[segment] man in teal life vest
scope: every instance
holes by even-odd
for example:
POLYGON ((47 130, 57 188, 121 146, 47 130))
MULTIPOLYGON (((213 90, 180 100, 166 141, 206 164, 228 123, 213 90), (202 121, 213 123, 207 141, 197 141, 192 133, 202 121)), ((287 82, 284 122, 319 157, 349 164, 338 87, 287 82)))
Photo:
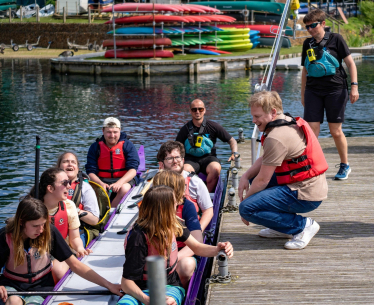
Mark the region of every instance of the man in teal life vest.
POLYGON ((113 117, 109 117, 104 121, 102 130, 103 136, 95 141, 91 146, 87 155, 87 163, 85 167, 88 174, 91 180, 101 185, 106 190, 114 192, 111 197, 112 201, 112 207, 116 207, 125 194, 130 190, 132 186, 136 184, 136 178, 137 171, 140 161, 137 151, 133 143, 129 141, 125 132, 121 132, 121 125, 119 120, 113 117))
POLYGON ((201 172, 207 176, 207 186, 210 193, 214 192, 221 169, 220 160, 217 158, 215 145, 217 138, 224 142, 229 143, 232 153, 228 161, 234 160, 234 153, 237 152, 237 142, 222 126, 215 122, 205 118, 206 109, 203 101, 196 99, 190 105, 191 120, 181 128, 177 136, 176 140, 184 145, 186 153, 185 157, 184 170, 190 172, 194 172, 197 174, 201 172))

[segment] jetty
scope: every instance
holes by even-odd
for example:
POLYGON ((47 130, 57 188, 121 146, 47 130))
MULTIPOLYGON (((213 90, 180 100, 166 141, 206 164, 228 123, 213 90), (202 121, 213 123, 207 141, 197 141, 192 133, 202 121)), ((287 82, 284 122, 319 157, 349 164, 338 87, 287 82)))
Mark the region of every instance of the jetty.
MULTIPOLYGON (((285 239, 263 239, 256 234, 264 227, 252 224, 248 227, 241 222, 238 212, 223 213, 220 225, 219 241, 230 241, 234 247, 234 257, 229 260, 229 270, 233 280, 227 284, 210 284, 207 293, 207 304, 340 304, 344 303, 355 304, 374 304, 374 267, 373 263, 374 253, 374 201, 373 197, 374 165, 374 137, 348 137, 349 161, 352 171, 348 180, 339 181, 333 180, 338 169, 334 167, 340 160, 332 138, 319 138, 320 142, 329 165, 326 175, 329 187, 328 198, 314 211, 307 214, 320 224, 320 230, 305 249, 296 251, 284 249, 285 239)), ((251 166, 251 140, 238 144, 242 167, 239 172, 239 176, 251 166)), ((218 274, 217 262, 214 260, 212 274, 218 274)), ((236 192, 236 200, 239 205, 239 199, 236 192)), ((227 197, 224 204, 227 205, 227 197)))

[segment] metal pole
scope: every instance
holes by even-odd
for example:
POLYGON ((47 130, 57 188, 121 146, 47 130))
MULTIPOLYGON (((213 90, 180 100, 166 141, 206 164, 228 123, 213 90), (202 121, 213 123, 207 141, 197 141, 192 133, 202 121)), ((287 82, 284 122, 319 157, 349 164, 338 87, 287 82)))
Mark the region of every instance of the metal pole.
POLYGON ((114 3, 113 1, 112 10, 112 21, 113 31, 113 35, 114 51, 115 59, 117 59, 117 55, 116 40, 115 36, 116 34, 115 29, 116 23, 115 25, 114 9, 114 3))
POLYGON ((152 11, 153 19, 153 57, 155 60, 156 56, 156 48, 155 37, 156 33, 155 28, 155 5, 153 1, 153 13, 152 11))
POLYGON ((166 305, 166 281, 165 262, 165 258, 161 256, 150 256, 146 258, 147 269, 148 275, 147 285, 149 290, 150 300, 150 305, 166 305))
POLYGON ((38 199, 39 195, 39 177, 40 159, 40 137, 38 136, 36 136, 36 148, 35 167, 35 198, 38 199))

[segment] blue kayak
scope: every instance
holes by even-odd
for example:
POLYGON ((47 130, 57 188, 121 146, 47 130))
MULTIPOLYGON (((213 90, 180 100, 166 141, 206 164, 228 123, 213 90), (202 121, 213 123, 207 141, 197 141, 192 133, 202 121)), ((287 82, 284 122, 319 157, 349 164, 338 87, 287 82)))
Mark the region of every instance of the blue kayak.
POLYGON ((221 54, 212 51, 200 49, 189 49, 188 52, 193 54, 197 54, 212 55, 219 55, 221 54))
MULTIPOLYGON (((116 34, 124 34, 122 35, 131 34, 153 34, 153 27, 125 27, 123 28, 119 28, 115 30, 116 34)), ((157 28, 155 28, 155 33, 158 34, 171 34, 174 32, 173 31, 165 29, 157 28)), ((111 31, 106 34, 113 34, 113 31, 111 31)))
POLYGON ((255 42, 251 42, 253 43, 252 48, 253 49, 257 47, 260 43, 260 41, 253 41, 255 42))
POLYGON ((257 36, 260 32, 261 31, 250 30, 249 35, 252 40, 252 37, 257 36))

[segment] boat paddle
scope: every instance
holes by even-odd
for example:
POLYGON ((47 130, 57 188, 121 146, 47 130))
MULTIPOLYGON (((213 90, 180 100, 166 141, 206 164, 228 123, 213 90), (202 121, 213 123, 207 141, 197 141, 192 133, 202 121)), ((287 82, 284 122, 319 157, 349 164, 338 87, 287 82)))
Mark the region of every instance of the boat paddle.
POLYGON ((40 160, 40 138, 37 134, 36 139, 36 148, 35 167, 35 198, 38 199, 39 195, 39 178, 40 160))
POLYGON ((9 296, 16 295, 30 296, 37 295, 43 296, 62 295, 110 295, 115 294, 108 290, 83 290, 81 291, 24 291, 7 291, 7 295, 9 296))

